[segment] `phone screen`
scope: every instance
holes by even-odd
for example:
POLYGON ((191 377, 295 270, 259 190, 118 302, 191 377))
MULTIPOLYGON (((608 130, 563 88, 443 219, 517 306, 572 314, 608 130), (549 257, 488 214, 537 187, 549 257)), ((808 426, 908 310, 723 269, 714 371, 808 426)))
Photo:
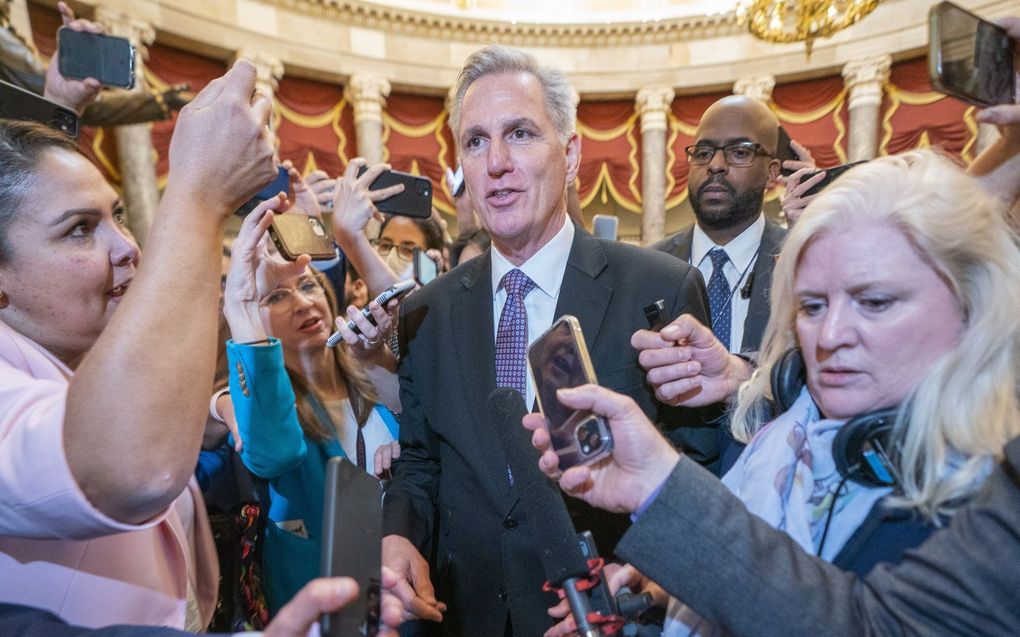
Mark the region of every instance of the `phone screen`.
POLYGON ((557 320, 550 329, 537 339, 529 348, 528 360, 540 409, 545 417, 552 446, 559 456, 561 469, 593 461, 610 452, 612 440, 604 420, 586 411, 577 411, 562 404, 556 396, 557 390, 597 382, 589 358, 579 325, 575 317, 565 316, 557 320))
POLYGON ((1010 104, 1015 103, 1015 77, 1014 58, 1015 44, 1004 29, 981 19, 967 11, 948 2, 942 2, 931 11, 930 57, 933 84, 939 90, 969 102, 981 105, 1010 104))
POLYGON ((438 267, 435 261, 430 258, 427 253, 419 248, 415 248, 413 257, 414 261, 414 279, 418 284, 423 286, 435 279, 438 275, 438 267))
POLYGON ((83 79, 91 77, 105 85, 131 89, 135 83, 134 60, 134 49, 128 39, 72 30, 66 27, 59 30, 59 70, 65 77, 83 79))

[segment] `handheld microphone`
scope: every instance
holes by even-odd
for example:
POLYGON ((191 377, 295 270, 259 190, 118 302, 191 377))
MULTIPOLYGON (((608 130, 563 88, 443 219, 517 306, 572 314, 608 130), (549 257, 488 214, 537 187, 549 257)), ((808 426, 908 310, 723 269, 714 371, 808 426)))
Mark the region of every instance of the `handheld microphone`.
POLYGON ((593 607, 582 585, 589 576, 589 566, 577 540, 577 534, 557 486, 542 473, 538 466, 539 453, 531 446, 529 433, 520 423, 528 412, 523 399, 516 390, 509 388, 497 388, 488 397, 487 404, 492 420, 497 426, 500 439, 515 486, 520 487, 521 503, 527 510, 537 540, 542 549, 543 568, 549 585, 563 589, 577 626, 577 634, 583 637, 601 637, 602 631, 588 620, 593 607))
POLYGON ((747 280, 745 284, 741 287, 740 294, 742 299, 746 300, 750 298, 752 290, 753 278, 753 273, 747 280))

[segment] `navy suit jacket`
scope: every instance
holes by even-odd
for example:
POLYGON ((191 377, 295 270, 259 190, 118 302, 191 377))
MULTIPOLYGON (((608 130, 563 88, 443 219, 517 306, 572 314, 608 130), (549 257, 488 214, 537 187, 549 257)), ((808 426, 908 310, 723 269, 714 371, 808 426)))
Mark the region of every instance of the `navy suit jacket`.
MULTIPOLYGON (((787 230, 767 219, 760 244, 758 256, 749 278, 750 291, 751 295, 740 349, 741 352, 757 352, 770 315, 770 295, 772 275, 776 259, 781 249, 787 230)), ((650 247, 670 254, 689 263, 691 259, 694 226, 692 225, 674 235, 654 244, 650 247)))
MULTIPOLYGON (((441 632, 451 635, 503 635, 509 612, 515 635, 541 635, 552 623, 545 610, 557 599, 540 591, 544 578, 540 555, 518 488, 508 483, 506 458, 485 402, 495 386, 491 258, 488 252, 446 274, 408 298, 402 306, 398 327, 401 346, 401 453, 384 501, 385 533, 407 536, 430 560, 438 597, 448 605, 441 632)), ((600 240, 577 227, 564 275, 555 315, 572 314, 579 319, 600 384, 633 397, 650 417, 657 418, 659 409, 629 340, 634 331, 648 326, 642 308, 663 298, 672 318, 686 312, 707 321, 707 300, 701 273, 680 260, 625 244, 600 240)), ((622 533, 622 527, 605 522, 610 516, 602 511, 586 520, 574 518, 579 528, 592 528, 597 537, 622 533)), ((706 424, 689 422, 692 442, 706 424)), ((600 543, 601 553, 608 554, 613 547, 600 543)), ((703 438, 715 445, 717 432, 703 438)))

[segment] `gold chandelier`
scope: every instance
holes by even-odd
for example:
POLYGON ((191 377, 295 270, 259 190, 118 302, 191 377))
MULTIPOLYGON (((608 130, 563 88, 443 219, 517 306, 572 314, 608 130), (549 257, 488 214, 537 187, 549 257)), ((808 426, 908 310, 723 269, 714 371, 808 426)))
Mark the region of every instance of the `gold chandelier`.
POLYGON ((767 42, 782 43, 804 41, 808 55, 812 52, 813 41, 817 38, 830 36, 855 23, 875 9, 880 0, 741 0, 737 6, 737 16, 740 23, 745 24, 752 35, 767 42))

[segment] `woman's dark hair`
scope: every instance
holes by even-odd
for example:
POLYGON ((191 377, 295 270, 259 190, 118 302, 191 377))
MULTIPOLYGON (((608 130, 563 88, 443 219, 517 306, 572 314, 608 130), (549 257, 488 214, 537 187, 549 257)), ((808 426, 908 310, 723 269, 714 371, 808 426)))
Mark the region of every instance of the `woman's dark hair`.
POLYGON ((17 214, 28 188, 32 186, 35 180, 35 171, 48 151, 58 149, 81 154, 74 140, 41 124, 14 120, 0 119, 0 264, 7 263, 11 256, 11 248, 8 242, 8 228, 17 214))
POLYGON ((483 229, 479 229, 468 235, 461 236, 451 244, 449 253, 450 259, 450 270, 460 264, 462 251, 469 245, 476 245, 483 252, 489 248, 491 244, 491 238, 487 231, 483 229))
MULTIPOLYGON (((430 217, 429 218, 405 217, 403 218, 413 222, 421 229, 425 237, 425 248, 430 249, 443 250, 444 246, 443 233, 439 224, 430 217)), ((390 222, 400 215, 388 215, 381 224, 380 229, 380 236, 390 222)))

